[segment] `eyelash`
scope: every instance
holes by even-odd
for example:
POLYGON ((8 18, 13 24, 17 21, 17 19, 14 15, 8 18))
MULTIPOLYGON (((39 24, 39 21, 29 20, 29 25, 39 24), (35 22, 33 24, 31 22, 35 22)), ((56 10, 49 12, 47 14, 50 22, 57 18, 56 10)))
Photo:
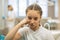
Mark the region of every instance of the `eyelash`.
POLYGON ((29 17, 27 18, 31 20, 33 18, 29 17))
POLYGON ((34 18, 34 20, 37 20, 37 18, 34 18))

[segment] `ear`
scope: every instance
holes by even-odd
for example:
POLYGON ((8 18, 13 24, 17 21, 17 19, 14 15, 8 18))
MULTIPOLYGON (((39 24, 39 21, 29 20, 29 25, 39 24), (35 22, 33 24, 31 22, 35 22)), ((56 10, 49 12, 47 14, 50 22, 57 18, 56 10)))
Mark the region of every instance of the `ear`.
POLYGON ((39 17, 42 18, 42 16, 39 17))

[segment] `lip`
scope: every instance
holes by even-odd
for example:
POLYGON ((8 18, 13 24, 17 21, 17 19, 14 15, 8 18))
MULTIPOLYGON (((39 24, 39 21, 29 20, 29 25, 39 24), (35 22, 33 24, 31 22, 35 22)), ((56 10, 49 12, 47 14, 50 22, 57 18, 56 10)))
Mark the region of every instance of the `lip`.
POLYGON ((30 27, 35 27, 35 25, 30 25, 30 27))
POLYGON ((30 24, 30 26, 34 26, 34 24, 30 24))

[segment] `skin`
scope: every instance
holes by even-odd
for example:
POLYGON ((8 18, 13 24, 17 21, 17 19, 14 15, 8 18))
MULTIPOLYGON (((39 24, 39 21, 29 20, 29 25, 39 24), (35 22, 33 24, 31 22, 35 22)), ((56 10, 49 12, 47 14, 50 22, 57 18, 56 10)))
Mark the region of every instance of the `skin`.
POLYGON ((36 30, 39 28, 41 17, 39 13, 39 11, 32 10, 28 10, 27 15, 28 19, 30 22, 29 23, 29 27, 33 30, 35 31, 36 30))
POLYGON ((39 11, 33 10, 28 10, 27 15, 26 13, 26 18, 24 19, 19 23, 14 27, 16 28, 11 29, 13 30, 9 32, 5 38, 5 40, 19 40, 21 37, 20 33, 17 33, 18 29, 22 28, 20 27, 27 24, 28 24, 30 28, 34 31, 38 29, 40 26, 39 27, 41 18, 39 11))

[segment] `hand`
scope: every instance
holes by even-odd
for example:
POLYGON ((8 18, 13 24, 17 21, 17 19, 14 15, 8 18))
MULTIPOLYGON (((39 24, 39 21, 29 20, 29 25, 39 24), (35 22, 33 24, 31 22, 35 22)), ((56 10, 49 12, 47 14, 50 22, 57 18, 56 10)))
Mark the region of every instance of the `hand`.
POLYGON ((28 18, 24 18, 20 23, 22 26, 28 24, 29 22, 28 18))

